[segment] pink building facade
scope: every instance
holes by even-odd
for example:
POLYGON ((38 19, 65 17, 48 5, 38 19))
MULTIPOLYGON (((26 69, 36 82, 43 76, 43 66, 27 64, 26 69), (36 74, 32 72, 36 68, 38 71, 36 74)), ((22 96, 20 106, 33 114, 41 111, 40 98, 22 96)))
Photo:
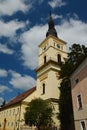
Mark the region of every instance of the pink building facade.
POLYGON ((74 116, 75 130, 87 130, 87 58, 85 58, 83 62, 82 60, 82 62, 78 67, 73 73, 70 78, 71 78, 71 88, 72 96, 73 108, 74 116))

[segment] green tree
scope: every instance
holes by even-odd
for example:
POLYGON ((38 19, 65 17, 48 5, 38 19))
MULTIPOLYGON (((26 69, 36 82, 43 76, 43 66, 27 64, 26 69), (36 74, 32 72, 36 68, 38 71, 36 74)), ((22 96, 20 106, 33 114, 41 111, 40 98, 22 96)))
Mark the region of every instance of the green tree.
POLYGON ((70 52, 68 53, 68 57, 66 61, 64 62, 66 63, 61 63, 59 74, 60 75, 60 79, 62 79, 62 81, 60 85, 60 95, 58 103, 59 107, 59 111, 60 111, 58 114, 58 119, 60 120, 61 124, 61 130, 74 130, 73 114, 72 103, 71 91, 70 76, 75 69, 79 64, 87 55, 87 49, 84 45, 74 44, 68 49, 70 49, 70 52))
POLYGON ((37 99, 34 99, 31 101, 26 109, 25 116, 24 114, 25 122, 25 123, 31 126, 33 125, 37 127, 38 129, 39 130, 41 129, 39 128, 46 126, 47 127, 52 124, 53 120, 52 122, 53 109, 52 104, 49 102, 40 98, 35 98, 37 99))
POLYGON ((2 103, 1 107, 4 107, 6 103, 5 99, 2 103))
POLYGON ((59 74, 61 79, 65 78, 69 78, 72 73, 74 70, 80 63, 84 58, 86 55, 87 57, 87 49, 84 45, 74 44, 69 48, 69 54, 68 52, 67 61, 66 59, 65 63, 61 63, 59 74))

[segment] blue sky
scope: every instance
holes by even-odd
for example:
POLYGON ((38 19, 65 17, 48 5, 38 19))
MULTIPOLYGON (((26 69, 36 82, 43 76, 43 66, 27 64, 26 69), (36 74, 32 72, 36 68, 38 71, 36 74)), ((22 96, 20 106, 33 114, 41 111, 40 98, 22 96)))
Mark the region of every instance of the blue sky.
POLYGON ((87 9, 87 0, 0 0, 0 105, 4 99, 8 102, 10 100, 19 94, 23 92, 36 85, 36 74, 34 70, 38 65, 38 55, 39 53, 38 46, 46 37, 46 33, 48 29, 48 23, 50 9, 52 12, 52 16, 54 20, 55 24, 55 27, 57 31, 58 35, 59 38, 67 42, 67 50, 74 43, 84 44, 87 48, 87 13, 86 15, 87 9))

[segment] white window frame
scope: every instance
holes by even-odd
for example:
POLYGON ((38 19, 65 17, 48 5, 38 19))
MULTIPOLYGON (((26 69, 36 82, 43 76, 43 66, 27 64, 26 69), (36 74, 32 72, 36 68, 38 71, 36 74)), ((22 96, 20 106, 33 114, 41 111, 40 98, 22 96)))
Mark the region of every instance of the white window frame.
POLYGON ((81 130, 83 130, 81 122, 84 122, 85 123, 85 127, 86 129, 84 130, 87 130, 86 123, 86 121, 85 120, 81 120, 80 123, 81 130))
POLYGON ((79 83, 79 79, 78 76, 75 80, 75 84, 78 84, 79 83))
POLYGON ((80 94, 81 96, 82 108, 80 109, 83 109, 83 105, 82 94, 80 92, 77 96, 77 106, 78 110, 80 110, 79 106, 78 97, 80 94))

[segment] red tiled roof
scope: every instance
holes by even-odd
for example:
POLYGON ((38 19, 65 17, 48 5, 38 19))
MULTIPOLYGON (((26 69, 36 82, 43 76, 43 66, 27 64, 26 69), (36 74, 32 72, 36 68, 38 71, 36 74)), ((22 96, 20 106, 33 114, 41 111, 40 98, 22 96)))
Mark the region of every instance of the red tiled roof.
POLYGON ((32 93, 36 90, 36 87, 34 87, 25 92, 19 95, 13 99, 4 106, 3 107, 3 108, 13 105, 22 101, 32 93))

